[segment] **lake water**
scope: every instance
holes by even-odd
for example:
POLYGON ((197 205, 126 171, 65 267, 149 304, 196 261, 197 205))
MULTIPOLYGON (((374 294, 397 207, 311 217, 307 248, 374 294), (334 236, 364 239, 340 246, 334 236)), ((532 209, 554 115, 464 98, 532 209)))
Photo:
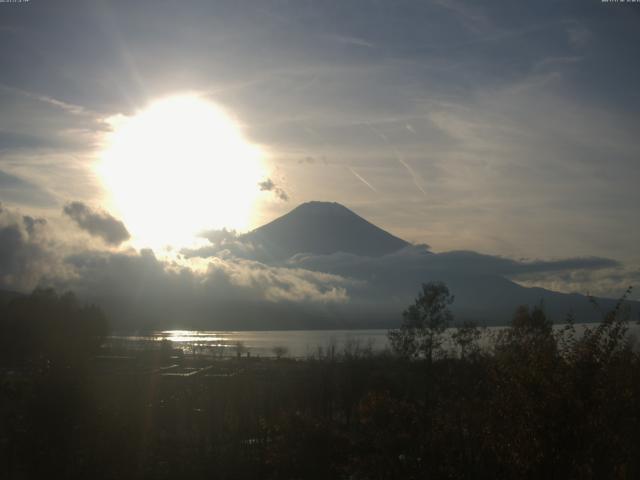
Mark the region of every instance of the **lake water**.
POLYGON ((171 341, 174 347, 182 349, 187 355, 192 353, 227 356, 236 355, 239 347, 244 355, 248 352, 252 356, 270 357, 275 355, 274 351, 275 347, 285 347, 287 356, 300 358, 316 355, 321 348, 323 352, 334 347, 338 353, 346 348, 371 348, 375 353, 388 348, 387 329, 377 330, 324 330, 250 331, 202 331, 170 330, 155 332, 147 336, 111 336, 112 343, 122 342, 131 347, 138 345, 142 349, 150 342, 158 342, 165 339, 171 341))
MULTIPOLYGON (((179 348, 186 354, 200 354, 218 356, 235 356, 240 349, 243 355, 266 357, 273 357, 275 347, 284 347, 288 357, 304 358, 318 354, 320 349, 325 353, 332 348, 341 353, 346 348, 369 348, 374 352, 379 352, 389 348, 386 329, 372 329, 368 330, 301 330, 271 331, 202 331, 174 330, 158 331, 146 336, 110 336, 110 344, 115 345, 121 344, 129 348, 147 348, 151 345, 157 345, 164 339, 171 341, 174 348, 179 348)), ((488 327, 482 337, 480 343, 485 346, 489 344, 493 335, 505 327, 488 327)), ((629 334, 637 336, 640 331, 638 324, 629 324, 629 334)), ((588 324, 576 325, 576 330, 579 334, 588 324)), ((564 325, 555 325, 556 330, 564 325)), ((449 334, 456 330, 449 329, 449 334)))

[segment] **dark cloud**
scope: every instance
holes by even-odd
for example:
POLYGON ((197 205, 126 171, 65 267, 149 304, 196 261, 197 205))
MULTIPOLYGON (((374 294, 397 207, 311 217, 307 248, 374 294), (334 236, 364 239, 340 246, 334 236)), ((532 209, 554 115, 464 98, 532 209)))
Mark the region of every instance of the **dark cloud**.
POLYGON ((394 271, 400 272, 427 271, 445 272, 471 276, 478 275, 491 275, 508 277, 538 273, 586 270, 591 271, 606 269, 622 268, 621 264, 615 260, 596 257, 573 258, 554 260, 517 260, 470 251, 457 251, 434 253, 430 251, 427 244, 409 246, 394 253, 379 257, 361 256, 342 252, 326 255, 298 254, 287 260, 285 264, 313 270, 339 272, 343 274, 358 277, 372 276, 371 272, 377 270, 380 275, 394 271))
POLYGON ((280 187, 275 184, 270 178, 265 179, 264 181, 257 183, 261 191, 270 191, 274 193, 280 200, 284 201, 288 201, 289 197, 287 193, 280 187))
POLYGON ((118 245, 130 238, 130 234, 122 222, 106 212, 100 211, 95 211, 81 202, 72 202, 64 206, 64 213, 68 216, 82 229, 92 235, 100 238, 110 245, 118 245))
POLYGON ((54 250, 47 239, 46 220, 27 216, 22 217, 0 207, 0 288, 24 291, 32 289, 44 278, 51 275, 55 276, 57 268, 54 250))
POLYGON ((37 231, 38 228, 47 225, 47 221, 42 218, 36 218, 29 216, 23 216, 23 222, 27 231, 29 235, 34 235, 37 231))
POLYGON ((471 274, 479 273, 510 276, 534 273, 583 270, 593 270, 620 267, 620 263, 611 259, 596 257, 573 258, 554 260, 526 260, 520 261, 498 256, 486 255, 471 251, 453 251, 437 254, 430 258, 430 265, 434 268, 445 269, 451 271, 458 271, 471 274))

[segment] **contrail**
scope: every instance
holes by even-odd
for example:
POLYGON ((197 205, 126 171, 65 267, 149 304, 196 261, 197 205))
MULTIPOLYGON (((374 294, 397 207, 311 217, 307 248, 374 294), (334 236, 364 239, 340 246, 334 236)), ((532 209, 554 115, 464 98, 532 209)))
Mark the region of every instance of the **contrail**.
POLYGON ((347 166, 348 170, 358 179, 363 183, 370 189, 376 193, 378 193, 378 191, 365 179, 359 174, 351 167, 347 166))
POLYGON ((421 191, 423 195, 426 195, 426 191, 424 189, 421 185, 421 180, 419 176, 405 160, 403 159, 398 151, 394 149, 395 154, 397 159, 400 164, 404 166, 409 173, 416 187, 421 191))
MULTIPOLYGON (((421 184, 421 179, 419 176, 405 160, 401 156, 397 149, 391 146, 387 136, 372 127, 367 121, 362 124, 371 131, 375 135, 382 139, 386 144, 392 147, 392 148, 399 163, 404 166, 410 175, 416 187, 420 190, 423 195, 426 195, 426 191, 424 189, 421 184)), ((352 170, 352 173, 363 181, 370 186, 365 180, 352 170)), ((407 128, 408 128, 415 133, 415 130, 407 124, 407 128)))
POLYGON ((0 83, 0 90, 10 93, 16 93, 30 99, 34 99, 55 106, 73 114, 81 114, 86 112, 85 107, 78 105, 65 102, 49 96, 13 87, 0 83))

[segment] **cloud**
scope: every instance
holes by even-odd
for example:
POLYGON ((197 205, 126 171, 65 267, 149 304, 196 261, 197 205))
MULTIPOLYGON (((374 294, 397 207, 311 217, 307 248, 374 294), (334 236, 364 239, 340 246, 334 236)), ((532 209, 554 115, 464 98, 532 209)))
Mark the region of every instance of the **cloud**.
MULTIPOLYGON (((501 322, 507 321, 512 309, 521 303, 532 304, 545 297, 555 317, 563 315, 575 305, 587 319, 591 312, 579 309, 588 304, 580 298, 566 298, 548 291, 520 288, 513 280, 526 285, 541 286, 534 281, 544 278, 608 278, 607 287, 597 291, 599 295, 615 297, 626 279, 614 279, 623 268, 620 263, 611 259, 596 257, 580 257, 550 260, 520 260, 468 251, 432 253, 426 245, 413 245, 392 254, 379 257, 367 257, 342 252, 326 255, 298 254, 281 263, 270 265, 269 269, 277 269, 282 276, 289 270, 301 272, 319 272, 349 280, 341 285, 349 299, 341 308, 345 318, 353 318, 359 315, 368 315, 372 321, 383 318, 392 318, 406 306, 421 283, 431 280, 442 280, 450 284, 458 297, 456 309, 459 314, 501 322)), ((269 265, 270 256, 262 246, 249 243, 241 235, 231 239, 226 234, 221 242, 186 253, 192 257, 200 256, 214 262, 223 260, 224 270, 231 275, 239 264, 249 268, 242 268, 243 275, 259 284, 261 265, 269 265), (246 263, 254 262, 258 256, 262 262, 246 263)), ((571 289, 577 285, 555 281, 554 291, 587 293, 588 289, 571 289)), ((276 289, 270 297, 283 299, 287 296, 276 289)))
MULTIPOLYGON (((91 135, 103 128, 96 119, 142 108, 147 100, 187 85, 211 94, 245 125, 247 136, 273 154, 272 159, 294 159, 280 169, 307 201, 319 197, 376 208, 378 218, 409 238, 426 239, 438 249, 476 248, 512 255, 606 255, 613 251, 622 258, 633 258, 639 235, 633 206, 638 204, 635 137, 616 134, 637 124, 639 96, 634 95, 638 66, 628 45, 636 44, 639 33, 632 16, 608 16, 573 1, 551 9, 536 1, 516 8, 454 0, 418 2, 410 8, 373 3, 343 2, 334 8, 305 8, 301 3, 284 8, 276 1, 266 0, 267 7, 239 7, 229 0, 217 6, 200 1, 185 13, 176 3, 157 10, 153 27, 137 20, 148 16, 148 2, 139 2, 134 8, 88 11, 37 6, 42 14, 17 17, 7 38, 4 83, 29 90, 3 89, 0 98, 3 115, 0 126, 10 144, 66 146, 65 153, 90 145, 91 135), (344 166, 349 164, 383 195, 373 206, 372 196, 345 181, 344 166), (23 62, 34 30, 49 40, 41 45, 46 62, 23 62), (329 159, 329 168, 298 172, 297 160, 309 153, 329 159), (385 147, 360 133, 362 122, 371 122, 391 144, 385 147), (73 26, 74 38, 89 42, 84 50, 68 56, 69 30, 59 25, 73 26), (69 71, 74 78, 95 79, 80 86, 68 81, 69 71), (181 75, 166 76, 166 64, 174 64, 181 75), (193 28, 172 28, 177 17, 193 28), (541 64, 547 76, 531 76, 541 64), (406 165, 392 159, 396 147, 406 165), (553 230, 554 242, 538 240, 553 230), (189 59, 181 54, 189 45, 189 59), (211 44, 229 47, 211 50, 211 44), (407 124, 421 134, 413 135, 407 124)), ((60 193, 58 184, 83 189, 91 161, 76 162, 72 181, 59 181, 37 165, 10 171, 65 198, 95 199, 97 189, 60 193)), ((59 158, 46 160, 49 167, 61 164, 59 158)), ((25 165, 25 158, 15 158, 15 165, 25 165)))
POLYGON ((297 268, 276 267, 249 260, 237 259, 228 260, 217 258, 210 263, 206 278, 207 282, 215 281, 222 275, 233 285, 249 290, 259 298, 272 302, 285 301, 300 302, 343 303, 349 299, 345 286, 354 283, 338 275, 329 274, 297 268))
POLYGON ((468 3, 451 0, 434 0, 434 4, 454 12, 461 20, 466 27, 473 31, 480 33, 489 30, 491 26, 489 20, 479 7, 472 3, 468 3))
POLYGON ((553 260, 516 260, 499 256, 487 255, 471 251, 453 251, 436 254, 428 259, 431 267, 451 271, 462 272, 466 274, 487 274, 507 276, 540 273, 583 270, 595 270, 607 268, 616 268, 621 266, 619 262, 611 259, 596 257, 572 258, 553 260))
MULTIPOLYGON (((606 292, 632 276, 604 259, 587 258, 593 254, 637 260, 638 152, 636 134, 640 96, 635 95, 639 67, 634 56, 639 34, 634 15, 612 17, 573 1, 553 9, 537 1, 513 8, 454 0, 417 2, 409 8, 378 3, 342 2, 329 9, 268 0, 255 8, 233 2, 198 2, 188 9, 175 2, 154 9, 154 22, 144 22, 152 2, 133 2, 125 9, 76 9, 34 1, 38 15, 21 15, 0 28, 11 32, 4 49, 4 82, 29 89, 0 86, 0 141, 2 169, 15 178, 0 180, 4 201, 40 207, 56 198, 97 198, 99 189, 89 182, 94 151, 107 125, 100 119, 142 108, 149 99, 189 84, 221 100, 246 126, 248 137, 278 158, 292 158, 290 165, 277 165, 306 200, 321 197, 361 206, 399 234, 417 240, 427 239, 438 250, 477 249, 510 255, 581 256, 570 261, 518 261, 463 252, 427 256, 415 251, 375 260, 344 256, 298 259, 289 268, 322 268, 356 273, 370 285, 411 292, 419 281, 448 270, 462 276, 486 274, 542 282, 547 275, 558 289, 583 291, 606 285, 606 292), (374 204, 366 202, 343 170, 346 164, 383 194, 374 204), (38 44, 43 61, 27 62, 35 31, 48 40, 38 44), (303 168, 296 161, 311 151, 327 168, 303 168), (166 75, 166 64, 175 65, 178 75, 166 75), (85 47, 68 54, 79 38, 85 47), (177 18, 190 28, 174 28, 177 18)), ((15 253, 18 262, 3 271, 39 272, 39 265, 55 266, 44 234, 48 226, 16 216, 14 223, 6 224, 4 249, 15 253), (46 262, 29 262, 28 249, 45 254, 46 262)), ((176 304, 187 303, 187 285, 199 286, 202 278, 141 254, 128 258, 112 257, 94 270, 82 270, 88 280, 127 263, 135 264, 143 291, 145 278, 166 278, 176 304), (159 264, 165 274, 150 267, 159 264)), ((260 245, 250 245, 231 235, 222 235, 203 248, 182 253, 196 261, 218 257, 232 265, 236 257, 268 264, 260 245)), ((289 195, 269 178, 261 186, 284 201, 289 195)), ((38 273, 10 273, 18 284, 32 284, 38 273)), ((367 295, 365 287, 342 285, 350 299, 367 295)))
MULTIPOLYGON (((230 236, 227 230, 210 234, 211 240, 220 240, 210 245, 180 252, 188 258, 222 259, 233 262, 253 261, 307 271, 322 272, 354 280, 349 289, 351 299, 367 301, 392 297, 408 299, 415 286, 430 279, 452 279, 459 283, 463 281, 465 290, 479 278, 511 279, 525 284, 545 277, 556 278, 568 275, 593 275, 597 272, 607 272, 611 279, 610 289, 602 289, 597 293, 607 296, 615 296, 621 285, 613 280, 616 272, 620 272, 623 267, 617 260, 598 257, 580 257, 550 260, 520 260, 470 251, 431 252, 427 245, 413 245, 392 254, 379 257, 367 257, 341 252, 328 255, 298 254, 278 264, 271 264, 272 255, 261 245, 247 241, 243 236, 230 236)), ((569 282, 563 286, 555 281, 554 288, 558 291, 587 293, 587 289, 574 290, 569 282)))
POLYGON ((204 231, 199 236, 206 239, 213 244, 223 244, 229 241, 235 240, 238 236, 235 230, 230 230, 225 228, 221 229, 204 231))
POLYGON ((0 206, 0 288, 22 291, 31 290, 41 282, 55 277, 64 279, 68 273, 61 265, 55 244, 50 240, 47 222, 43 219, 29 216, 21 216, 0 206))
POLYGON ((621 268, 620 263, 612 259, 596 257, 572 258, 553 260, 519 260, 469 251, 457 251, 433 253, 424 245, 412 245, 394 253, 380 257, 361 257, 353 254, 339 253, 324 255, 299 254, 289 259, 288 264, 312 270, 329 271, 355 277, 370 276, 375 269, 382 278, 386 272, 396 271, 400 276, 404 272, 427 271, 469 276, 487 275, 511 277, 512 276, 538 274, 551 272, 588 271, 621 268))
POLYGON ((268 262, 270 255, 261 245, 257 245, 253 242, 249 241, 242 235, 233 230, 222 229, 220 230, 211 230, 200 233, 201 237, 207 239, 210 243, 206 245, 193 248, 184 248, 180 250, 180 254, 187 259, 199 258, 206 259, 213 257, 224 258, 239 258, 249 260, 264 261, 268 262))
POLYGON ((590 41, 592 37, 592 32, 583 25, 575 24, 567 29, 567 34, 570 45, 577 48, 581 48, 586 46, 590 41))
POLYGON ((205 270, 196 270, 187 266, 158 259, 149 249, 138 252, 121 253, 90 251, 70 255, 66 261, 75 273, 74 277, 58 283, 57 288, 74 290, 83 298, 101 305, 119 328, 135 329, 147 324, 173 326, 200 326, 207 328, 309 328, 311 319, 317 318, 319 322, 314 326, 331 325, 335 318, 330 309, 349 302, 348 288, 355 282, 335 275, 295 268, 274 267, 256 261, 234 258, 211 258, 205 264, 205 270))
POLYGON ((258 185, 261 191, 270 191, 274 189, 275 187, 275 183, 269 178, 267 178, 267 179, 258 183, 258 185))
MULTIPOLYGON (((462 317, 491 322, 505 323, 517 305, 538 303, 543 298, 553 318, 560 319, 571 310, 580 314, 580 318, 595 320, 585 297, 565 295, 574 292, 585 295, 590 290, 583 288, 575 289, 579 282, 564 282, 560 279, 608 279, 597 293, 605 297, 615 298, 627 287, 630 276, 615 277, 625 270, 616 260, 594 257, 551 260, 530 260, 522 261, 468 251, 432 253, 423 246, 410 246, 395 253, 380 257, 365 257, 343 253, 324 255, 298 254, 286 263, 291 267, 324 272, 364 282, 348 290, 353 303, 371 307, 376 304, 377 315, 392 315, 394 311, 401 311, 410 301, 421 283, 431 281, 445 281, 456 296, 453 312, 462 317), (554 279, 553 288, 558 293, 538 288, 520 288, 519 283, 527 286, 550 287, 539 282, 545 278, 554 279)), ((581 286, 586 287, 589 283, 585 281, 581 286)))
POLYGON ((302 158, 300 158, 297 160, 298 164, 311 164, 311 165, 316 163, 316 158, 315 158, 311 156, 306 156, 302 158))
POLYGON ((56 151, 77 153, 95 145, 99 137, 108 127, 99 114, 88 110, 81 106, 68 103, 49 96, 24 90, 0 83, 0 105, 5 113, 0 120, 0 147, 3 151, 34 152, 56 151))
POLYGON ((261 191, 270 191, 274 193, 280 200, 284 201, 288 201, 289 197, 287 193, 280 187, 275 184, 270 178, 265 179, 264 181, 257 183, 261 191))
POLYGON ((375 45, 368 41, 360 38, 342 35, 334 34, 332 35, 328 35, 328 38, 337 42, 344 45, 351 45, 360 47, 373 48, 375 45))
MULTIPOLYGON (((98 250, 87 250, 62 242, 44 219, 21 215, 0 206, 0 289, 27 291, 39 285, 74 291, 84 299, 101 305, 119 328, 137 328, 146 322, 162 322, 166 325, 187 324, 209 326, 271 328, 278 325, 293 328, 307 328, 311 319, 316 318, 320 327, 336 318, 330 311, 334 306, 347 304, 350 300, 349 289, 359 282, 336 275, 293 267, 270 265, 256 260, 238 257, 227 248, 218 249, 216 255, 196 262, 158 259, 151 250, 117 252, 98 250)), ((218 243, 211 246, 226 247, 241 243, 234 232, 224 231, 205 232, 205 236, 218 243)), ((249 253, 249 246, 242 252, 237 247, 236 253, 249 253)))
POLYGON ((42 228, 47 225, 47 221, 42 218, 34 218, 28 215, 23 217, 23 222, 26 230, 29 235, 37 235, 38 229, 42 228))
POLYGON ((56 198, 46 190, 28 181, 0 170, 0 189, 3 201, 10 201, 19 204, 33 206, 49 206, 56 203, 56 198))
POLYGON ((85 108, 81 106, 68 103, 48 96, 35 93, 2 84, 0 84, 0 91, 12 93, 29 99, 37 100, 61 109, 69 113, 79 115, 85 113, 85 108))
POLYGON ((412 245, 391 254, 380 257, 361 257, 353 254, 337 253, 329 255, 320 255, 300 254, 289 259, 288 263, 306 269, 331 272, 355 278, 394 278, 403 274, 411 276, 411 272, 430 273, 473 277, 482 276, 495 276, 510 277, 535 274, 583 271, 591 271, 623 268, 620 263, 611 259, 595 257, 573 258, 554 260, 517 260, 470 251, 455 251, 439 253, 432 253, 425 245, 412 245))
POLYGON ((524 274, 515 277, 519 284, 529 287, 537 287, 557 291, 587 293, 598 297, 619 298, 629 286, 634 287, 629 298, 640 302, 640 268, 620 267, 618 268, 606 268, 594 270, 587 269, 579 270, 524 274))
POLYGON ((95 211, 81 202, 72 202, 64 206, 64 213, 72 219, 81 229, 86 231, 91 235, 100 238, 110 245, 118 245, 130 238, 130 234, 122 222, 106 212, 100 211, 95 211))
POLYGON ((186 326, 205 328, 301 328, 372 326, 389 327, 415 295, 421 283, 433 280, 445 281, 456 296, 454 311, 458 317, 504 323, 517 305, 537 303, 542 297, 555 319, 564 314, 571 308, 585 318, 592 314, 584 298, 560 295, 538 288, 523 288, 508 279, 515 278, 526 285, 546 287, 539 282, 551 279, 555 288, 562 290, 562 285, 577 287, 596 281, 604 287, 598 294, 620 293, 630 280, 640 278, 637 271, 626 271, 614 260, 593 257, 552 260, 521 261, 467 251, 431 253, 425 245, 414 245, 382 257, 368 257, 344 253, 325 255, 298 254, 283 262, 268 262, 269 255, 261 245, 254 245, 230 230, 203 232, 211 242, 209 252, 182 252, 187 259, 165 260, 157 258, 151 250, 117 252, 79 249, 54 239, 46 220, 0 210, 0 288, 26 290, 42 284, 76 291, 83 299, 101 305, 120 329, 135 329, 145 325, 186 326))

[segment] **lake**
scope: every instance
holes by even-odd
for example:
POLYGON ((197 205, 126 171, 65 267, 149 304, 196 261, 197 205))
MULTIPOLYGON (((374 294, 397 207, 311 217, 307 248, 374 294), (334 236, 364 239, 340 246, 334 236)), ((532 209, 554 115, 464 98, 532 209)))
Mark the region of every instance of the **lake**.
POLYGON ((369 347, 376 352, 384 350, 388 345, 385 328, 372 330, 292 330, 270 331, 210 331, 172 330, 158 331, 146 336, 110 336, 111 343, 123 343, 130 347, 137 347, 143 348, 151 342, 158 342, 166 339, 173 343, 174 348, 181 348, 187 355, 192 353, 227 356, 236 355, 240 345, 243 354, 248 353, 252 356, 273 357, 275 347, 285 347, 287 356, 301 358, 316 355, 321 347, 324 351, 333 347, 339 353, 347 346, 369 347))
MULTIPOLYGON (((303 358, 318 354, 320 348, 326 353, 327 349, 334 348, 336 352, 342 352, 345 348, 370 348, 374 352, 381 352, 389 347, 386 329, 370 329, 368 330, 291 330, 269 331, 214 331, 192 330, 169 330, 159 331, 143 336, 113 336, 108 339, 112 346, 120 344, 130 348, 146 348, 165 339, 171 341, 174 347, 183 350, 185 354, 199 354, 219 356, 235 356, 239 349, 243 355, 266 357, 273 357, 275 347, 284 347, 288 357, 303 358)), ((479 342, 484 346, 488 346, 493 335, 505 327, 488 327, 479 342)), ((640 331, 638 324, 629 324, 629 333, 636 336, 640 331)), ((595 326, 595 324, 578 324, 575 329, 579 333, 587 326, 595 326)), ((554 329, 560 329, 565 325, 555 325, 554 329)), ((456 330, 449 329, 449 334, 456 330)))

